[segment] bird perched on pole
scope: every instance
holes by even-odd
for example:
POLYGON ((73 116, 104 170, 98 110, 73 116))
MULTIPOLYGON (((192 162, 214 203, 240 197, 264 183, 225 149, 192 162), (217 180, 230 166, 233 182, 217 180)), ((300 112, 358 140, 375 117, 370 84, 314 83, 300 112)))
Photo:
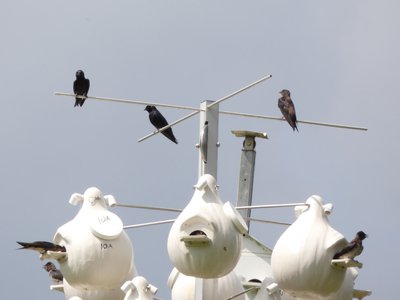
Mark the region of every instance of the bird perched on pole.
POLYGON ((362 241, 368 236, 363 231, 359 231, 358 233, 357 231, 356 237, 347 245, 341 250, 336 253, 333 258, 336 259, 344 259, 348 258, 349 259, 353 259, 357 256, 361 254, 363 250, 363 248, 362 241))
POLYGON ((294 103, 293 102, 290 95, 290 91, 285 89, 280 92, 281 96, 278 101, 278 106, 282 112, 283 116, 292 128, 294 130, 292 131, 297 130, 298 132, 297 124, 297 120, 294 103))
POLYGON ((51 262, 47 262, 44 266, 43 264, 43 269, 45 269, 48 273, 49 275, 52 279, 54 283, 58 284, 62 284, 63 282, 63 275, 60 270, 57 269, 55 265, 51 262))
MULTIPOLYGON (((158 129, 160 129, 168 125, 167 121, 164 117, 158 110, 155 106, 151 106, 147 105, 145 109, 149 114, 149 119, 152 124, 153 125, 158 129)), ((173 142, 177 144, 178 144, 178 142, 174 135, 171 127, 168 128, 161 132, 162 134, 173 142)))
POLYGON ((37 241, 29 243, 27 242, 20 242, 16 242, 22 246, 22 247, 17 249, 28 249, 32 250, 37 251, 41 254, 43 254, 47 252, 47 251, 62 252, 66 252, 66 248, 63 246, 58 245, 50 242, 42 241, 37 241))
MULTIPOLYGON (((84 96, 86 97, 88 93, 90 85, 90 83, 89 79, 85 78, 84 72, 82 70, 78 70, 76 73, 76 79, 73 84, 73 90, 75 95, 80 96, 84 96)), ((74 99, 76 99, 74 107, 79 106, 81 107, 84 103, 86 98, 81 98, 77 97, 74 99)))

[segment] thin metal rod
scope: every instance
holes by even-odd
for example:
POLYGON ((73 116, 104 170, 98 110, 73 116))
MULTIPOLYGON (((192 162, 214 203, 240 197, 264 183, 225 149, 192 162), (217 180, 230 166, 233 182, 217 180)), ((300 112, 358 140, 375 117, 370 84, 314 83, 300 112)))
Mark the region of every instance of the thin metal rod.
POLYGON ((273 76, 271 75, 267 75, 252 83, 232 93, 217 100, 209 105, 208 104, 208 108, 210 108, 216 105, 217 105, 223 101, 224 101, 244 91, 264 81, 271 78, 273 76))
POLYGON ((226 299, 227 300, 231 300, 236 298, 242 295, 254 290, 258 290, 260 288, 258 287, 253 287, 249 288, 237 294, 226 299))
POLYGON ((248 217, 246 217, 243 219, 254 221, 254 222, 267 223, 279 225, 283 225, 288 226, 293 225, 290 223, 275 221, 265 220, 248 217))
MULTIPOLYGON (((176 105, 145 101, 137 100, 130 100, 115 98, 104 97, 90 96, 85 97, 83 96, 77 96, 71 93, 55 92, 55 95, 62 96, 66 96, 99 100, 104 101, 117 102, 131 104, 148 105, 152 105, 162 107, 173 108, 187 110, 191 110, 195 112, 199 112, 204 111, 204 109, 188 106, 176 105)), ((297 122, 305 124, 322 126, 356 130, 367 131, 368 128, 356 126, 322 122, 311 121, 307 120, 297 120, 297 122)), ((242 113, 230 111, 221 111, 218 113, 229 115, 273 120, 282 121, 286 121, 281 117, 269 116, 246 113, 242 113)), ((267 75, 269 76, 264 77, 256 82, 247 86, 242 89, 222 98, 211 104, 208 106, 210 107, 235 95, 259 83, 264 80, 268 79, 272 75, 267 75)), ((149 137, 159 132, 163 131, 171 126, 183 121, 197 113, 195 113, 188 116, 178 120, 179 122, 171 124, 159 130, 153 132, 149 137)), ((140 142, 146 138, 147 136, 144 138, 137 141, 140 142)))
POLYGON ((165 211, 176 212, 180 212, 183 210, 181 209, 170 208, 160 207, 148 206, 136 205, 118 204, 117 204, 114 206, 121 207, 133 208, 142 209, 154 210, 165 211))
POLYGON ((144 223, 132 225, 128 225, 122 227, 125 229, 130 229, 144 227, 148 226, 159 225, 168 223, 172 223, 176 220, 175 219, 172 219, 168 220, 160 221, 144 223))
POLYGON ((198 111, 202 111, 202 109, 194 107, 185 106, 179 105, 164 104, 160 103, 152 102, 137 100, 130 100, 114 98, 103 97, 89 96, 85 97, 81 96, 76 96, 75 94, 59 92, 55 92, 55 95, 60 96, 68 96, 82 98, 93 99, 102 101, 106 101, 124 103, 133 104, 146 105, 150 105, 162 107, 174 108, 187 110, 198 111))
MULTIPOLYGON (((294 203, 290 204, 275 204, 267 205, 247 206, 239 206, 235 208, 238 210, 249 209, 270 208, 290 207, 299 206, 309 206, 309 204, 305 203, 294 203)), ((182 209, 172 208, 159 207, 151 206, 136 205, 120 204, 116 204, 115 206, 119 207, 134 208, 141 209, 156 210, 163 211, 178 212, 182 212, 182 209)))
POLYGON ((267 208, 275 208, 286 207, 303 206, 309 206, 309 204, 305 203, 294 203, 290 204, 278 204, 266 205, 248 206, 242 206, 236 207, 237 210, 246 209, 250 209, 267 208))
POLYGON ((149 138, 154 135, 159 133, 181 122, 199 113, 199 111, 195 111, 184 117, 179 119, 174 122, 155 131, 139 139, 137 142, 141 142, 149 138))
POLYGON ((333 127, 347 129, 359 130, 366 131, 368 130, 368 128, 362 127, 353 126, 347 125, 335 124, 331 123, 327 123, 311 121, 302 120, 298 120, 297 122, 311 125, 316 125, 329 127, 333 127))
MULTIPOLYGON (((217 104, 230 98, 252 87, 257 84, 261 83, 263 81, 272 77, 272 75, 267 75, 256 81, 232 93, 217 100, 208 106, 208 108, 210 108, 217 104)), ((147 139, 154 135, 159 133, 193 116, 194 116, 200 112, 201 111, 195 111, 184 117, 180 119, 149 134, 139 139, 138 142, 142 142, 142 141, 147 139)))
MULTIPOLYGON (((329 123, 321 122, 309 121, 301 120, 297 120, 298 123, 302 123, 306 124, 323 126, 340 128, 347 129, 360 130, 367 131, 368 129, 364 127, 353 126, 347 125, 329 123)), ((283 121, 287 122, 281 117, 269 116, 253 114, 245 113, 241 113, 229 111, 220 111, 221 114, 232 115, 246 117, 257 118, 273 120, 283 121)))

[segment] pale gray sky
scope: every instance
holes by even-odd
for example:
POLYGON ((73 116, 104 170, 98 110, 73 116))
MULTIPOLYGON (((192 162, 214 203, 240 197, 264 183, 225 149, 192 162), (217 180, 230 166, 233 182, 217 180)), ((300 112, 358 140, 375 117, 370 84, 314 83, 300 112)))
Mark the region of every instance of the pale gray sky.
MULTIPOLYGON (((253 204, 300 202, 317 193, 336 206, 330 219, 332 226, 350 239, 361 229, 370 234, 360 259, 364 264, 356 281, 356 288, 374 290, 370 300, 395 299, 400 247, 398 235, 399 134, 396 117, 400 107, 396 91, 399 82, 400 52, 398 1, 208 1, 35 1, 4 0, 0 12, 2 106, 0 110, 0 171, 3 200, 2 235, 2 299, 64 299, 63 295, 49 290, 49 281, 35 252, 15 251, 16 241, 51 240, 57 228, 74 217, 78 209, 68 204, 69 195, 95 185, 106 194, 113 194, 119 203, 135 203, 183 208, 192 196, 192 186, 197 180, 198 117, 173 127, 179 144, 175 145, 159 134, 141 144, 135 141, 153 130, 143 106, 110 103, 87 100, 83 108, 73 108, 73 98, 53 96, 56 91, 71 92, 75 71, 82 68, 91 82, 90 95, 135 99, 194 106, 206 99, 215 100, 267 74, 273 74, 272 79, 222 104, 221 109, 251 113, 280 116, 277 106, 278 91, 284 88, 291 90, 299 119, 368 126, 367 133, 299 124, 299 133, 293 133, 288 124, 281 122, 220 116, 219 182, 221 200, 235 202, 242 141, 229 133, 233 128, 268 132, 270 140, 258 142, 253 204)), ((135 249, 135 262, 138 272, 159 288, 159 298, 170 299, 166 281, 172 266, 167 255, 166 242, 170 225, 128 231, 135 249)), ((173 218, 176 214, 122 209, 113 209, 127 224, 173 218)), ((272 249, 285 227, 252 223, 252 234, 272 249)), ((254 217, 292 222, 295 216, 291 209, 255 211, 254 217)), ((165 117, 171 122, 188 112, 161 108, 165 117)))

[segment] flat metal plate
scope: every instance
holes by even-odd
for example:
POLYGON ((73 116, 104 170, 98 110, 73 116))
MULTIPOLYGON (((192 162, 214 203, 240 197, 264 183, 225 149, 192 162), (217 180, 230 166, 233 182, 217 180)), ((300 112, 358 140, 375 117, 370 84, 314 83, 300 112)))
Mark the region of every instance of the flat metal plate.
POLYGON ((268 139, 268 137, 267 133, 255 132, 254 131, 232 130, 231 132, 237 137, 245 137, 247 136, 252 137, 256 137, 261 138, 268 139))

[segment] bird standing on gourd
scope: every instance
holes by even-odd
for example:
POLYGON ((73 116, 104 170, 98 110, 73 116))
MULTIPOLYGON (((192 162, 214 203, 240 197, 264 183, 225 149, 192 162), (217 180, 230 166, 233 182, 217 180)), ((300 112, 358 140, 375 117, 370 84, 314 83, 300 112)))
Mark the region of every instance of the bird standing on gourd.
POLYGON ((357 256, 361 254, 363 250, 363 248, 362 241, 368 236, 363 231, 359 231, 358 233, 357 231, 356 237, 347 245, 341 250, 336 253, 333 258, 336 259, 353 259, 357 256))

